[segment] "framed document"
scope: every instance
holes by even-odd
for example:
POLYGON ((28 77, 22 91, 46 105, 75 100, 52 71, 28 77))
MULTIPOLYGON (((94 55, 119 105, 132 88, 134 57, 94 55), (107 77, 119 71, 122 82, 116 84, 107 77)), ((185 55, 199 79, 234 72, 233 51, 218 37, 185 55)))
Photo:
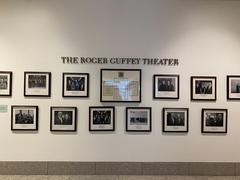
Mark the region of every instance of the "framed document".
POLYGON ((50 114, 51 123, 50 124, 50 130, 53 131, 76 131, 77 125, 77 108, 75 107, 51 107, 50 114))
POLYGON ((141 70, 139 69, 101 69, 101 77, 100 83, 101 81, 100 96, 100 101, 103 102, 141 102, 141 70))
POLYGON ((202 109, 202 133, 227 133, 227 119, 228 113, 227 109, 202 109))
POLYGON ((191 79, 191 100, 208 101, 216 101, 216 94, 217 88, 216 90, 217 81, 216 77, 204 76, 192 76, 191 79))
POLYGON ((179 75, 165 75, 155 74, 153 77, 153 98, 156 99, 179 99, 179 75))
POLYGON ((240 76, 232 75, 228 75, 227 78, 227 99, 230 100, 240 100, 240 76))
POLYGON ((188 108, 163 108, 163 132, 177 132, 175 133, 182 132, 188 132, 188 108))
POLYGON ((24 96, 28 96, 43 97, 50 97, 51 91, 51 73, 49 72, 24 72, 24 96))
POLYGON ((15 105, 11 107, 11 130, 16 131, 31 131, 38 130, 38 106, 19 106, 21 105, 15 106, 15 105))
POLYGON ((0 71, 0 96, 11 96, 12 94, 12 72, 4 71, 0 71))
POLYGON ((126 131, 131 132, 151 132, 151 107, 127 107, 126 110, 126 131))
POLYGON ((89 107, 89 131, 114 131, 115 129, 115 108, 112 106, 91 106, 93 107, 89 107))
POLYGON ((89 95, 89 74, 87 73, 63 73, 63 84, 62 93, 63 97, 88 97, 89 95))

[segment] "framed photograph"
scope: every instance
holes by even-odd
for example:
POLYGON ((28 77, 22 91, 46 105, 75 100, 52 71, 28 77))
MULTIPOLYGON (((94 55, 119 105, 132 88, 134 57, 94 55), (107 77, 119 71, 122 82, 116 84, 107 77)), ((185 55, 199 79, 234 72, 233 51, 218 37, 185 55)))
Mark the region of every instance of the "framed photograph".
POLYGON ((15 105, 11 107, 11 130, 16 131, 34 131, 38 130, 38 106, 19 106, 15 105))
POLYGON ((151 107, 127 107, 126 110, 126 131, 131 132, 151 132, 151 107))
POLYGON ((189 109, 187 108, 163 108, 163 132, 188 132, 188 125, 189 109))
POLYGON ((24 96, 28 96, 45 97, 50 97, 51 89, 51 73, 49 72, 24 72, 24 96))
POLYGON ((11 96, 12 94, 12 72, 4 71, 0 71, 0 96, 11 96))
POLYGON ((202 109, 202 133, 227 133, 227 119, 228 113, 227 109, 202 109))
POLYGON ((153 98, 156 99, 179 99, 179 75, 165 75, 155 74, 153 77, 153 98))
POLYGON ((89 131, 114 131, 115 129, 115 107, 111 106, 91 106, 93 107, 89 107, 89 131))
POLYGON ((77 129, 77 107, 51 107, 50 110, 50 130, 53 131, 76 131, 77 129))
POLYGON ((63 81, 62 96, 65 97, 89 97, 89 74, 87 73, 63 73, 63 81))
POLYGON ((100 101, 103 102, 141 102, 141 70, 139 69, 101 69, 101 77, 100 83, 101 81, 100 96, 100 101))
POLYGON ((227 99, 230 100, 240 100, 240 76, 232 75, 228 75, 227 78, 227 99))
POLYGON ((216 94, 217 90, 216 87, 217 82, 216 77, 204 76, 192 76, 191 79, 191 100, 208 101, 216 101, 216 94))

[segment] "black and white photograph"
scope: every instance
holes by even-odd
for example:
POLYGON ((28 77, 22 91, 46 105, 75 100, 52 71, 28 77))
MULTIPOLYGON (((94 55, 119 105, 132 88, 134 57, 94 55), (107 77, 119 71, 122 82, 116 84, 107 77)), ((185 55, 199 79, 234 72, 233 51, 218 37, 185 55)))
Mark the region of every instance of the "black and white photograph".
POLYGON ((12 92, 12 72, 4 71, 0 71, 0 96, 11 96, 12 92))
POLYGON ((38 106, 12 106, 11 109, 11 129, 14 130, 28 130, 32 131, 34 130, 38 130, 38 106))
POLYGON ((151 107, 127 107, 126 110, 126 131, 129 132, 151 132, 151 125, 152 127, 151 120, 151 107))
POLYGON ((156 99, 179 99, 179 75, 170 75, 156 74, 154 75, 153 76, 153 98, 156 99))
POLYGON ((50 120, 51 118, 50 125, 50 130, 53 131, 76 131, 77 129, 77 107, 51 107, 50 110, 50 120))
POLYGON ((49 72, 24 72, 24 96, 49 97, 50 97, 51 89, 51 73, 49 72))
POLYGON ((114 131, 115 129, 115 108, 112 106, 107 107, 105 106, 92 106, 90 107, 89 108, 89 131, 114 131))
POLYGON ((163 108, 163 132, 188 132, 188 108, 163 108))
POLYGON ((227 99, 230 100, 240 100, 240 74, 239 76, 235 75, 228 75, 227 78, 227 99))
POLYGON ((227 133, 227 109, 202 109, 202 133, 227 133))
POLYGON ((208 101, 216 101, 216 77, 204 76, 192 76, 191 79, 191 100, 208 101))
POLYGON ((89 97, 89 74, 87 73, 63 73, 63 87, 62 96, 65 97, 89 97))

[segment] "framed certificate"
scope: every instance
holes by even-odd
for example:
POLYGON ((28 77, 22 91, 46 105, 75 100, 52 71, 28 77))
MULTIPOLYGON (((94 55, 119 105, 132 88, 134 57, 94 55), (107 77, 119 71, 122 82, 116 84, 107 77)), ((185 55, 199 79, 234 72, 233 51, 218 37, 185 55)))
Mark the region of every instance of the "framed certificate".
POLYGON ((101 77, 100 83, 101 81, 100 96, 100 101, 103 102, 141 102, 141 70, 139 69, 101 69, 101 74, 100 79, 101 77))

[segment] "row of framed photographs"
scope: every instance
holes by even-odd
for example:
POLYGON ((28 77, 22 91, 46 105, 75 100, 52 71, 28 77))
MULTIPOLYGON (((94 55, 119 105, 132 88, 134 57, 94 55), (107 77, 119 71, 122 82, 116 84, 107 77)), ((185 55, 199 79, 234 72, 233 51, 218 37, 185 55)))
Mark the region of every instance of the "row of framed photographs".
MULTIPOLYGON (((26 131, 31 131, 38 130, 38 106, 15 106, 15 105, 11 107, 11 129, 15 131, 17 130, 26 131)), ((115 106, 89 106, 89 131, 115 131, 115 106)), ((50 107, 50 131, 77 131, 77 107, 50 107)), ((151 132, 152 128, 152 116, 151 107, 126 107, 126 131, 131 132, 151 132)), ((163 108, 163 132, 182 132, 180 133, 188 132, 189 126, 189 108, 163 108)), ((227 133, 227 119, 228 113, 227 109, 202 109, 202 133, 227 133)))
MULTIPOLYGON (((141 69, 101 69, 101 73, 100 101, 103 102, 141 102, 141 69)), ((51 96, 51 72, 24 72, 24 96, 47 97, 51 96)), ((63 73, 62 84, 62 97, 89 97, 89 73, 63 73)), ((153 77, 153 99, 179 99, 179 75, 154 74, 153 77)), ((196 100, 215 101, 217 92, 217 78, 212 76, 191 76, 191 100, 196 100)), ((240 100, 240 76, 232 75, 227 75, 227 99, 232 100, 240 100)), ((11 96, 12 92, 12 72, 0 71, 0 96, 11 96)))

